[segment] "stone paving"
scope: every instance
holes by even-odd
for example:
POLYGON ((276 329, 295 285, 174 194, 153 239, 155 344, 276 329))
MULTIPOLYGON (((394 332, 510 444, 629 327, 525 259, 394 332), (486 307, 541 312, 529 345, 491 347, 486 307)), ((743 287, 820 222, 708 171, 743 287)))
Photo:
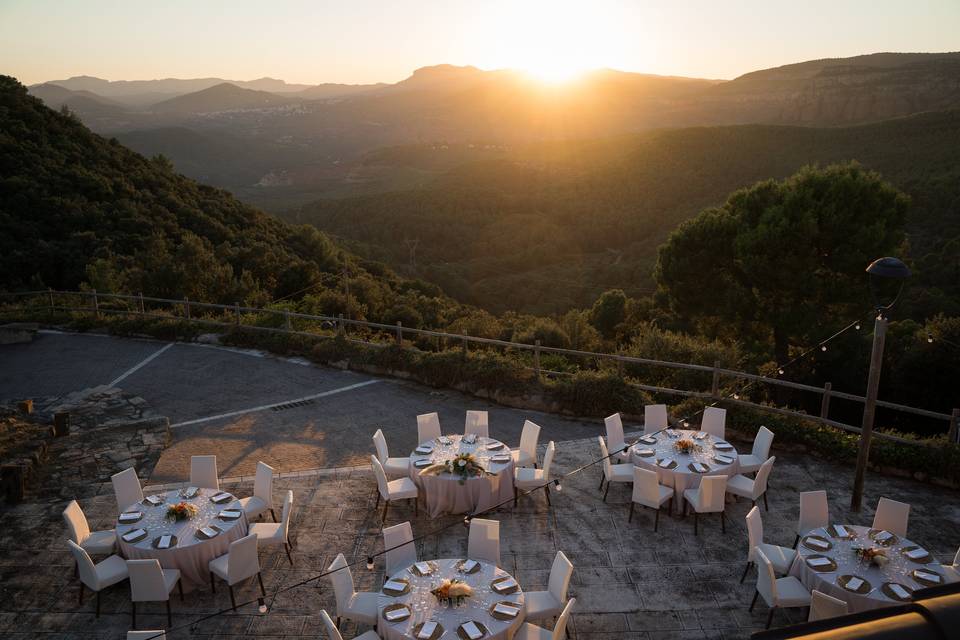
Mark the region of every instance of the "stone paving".
MULTIPOLYGON (((748 614, 755 573, 740 585, 747 544, 744 519, 750 505, 744 501, 727 504, 728 532, 722 535, 716 518, 705 518, 699 536, 694 536, 692 518, 663 517, 658 534, 652 532, 652 513, 641 510, 628 525, 629 488, 613 486, 606 504, 597 490, 599 467, 567 479, 549 509, 541 494, 524 498, 518 508, 505 508, 490 516, 501 521, 502 565, 515 574, 525 589, 544 589, 554 552, 562 549, 576 565, 570 593, 579 599, 569 630, 575 640, 661 640, 671 638, 745 638, 765 621, 767 612, 762 604, 748 614)), ((91 598, 79 607, 58 503, 30 503, 0 510, 0 633, 6 638, 123 638, 130 625, 129 585, 125 582, 104 591, 102 616, 95 620, 91 598)), ((339 551, 358 563, 353 570, 359 589, 374 590, 382 579, 382 559, 371 572, 365 568, 365 555, 382 549, 378 512, 374 511, 375 487, 369 468, 352 468, 275 480, 275 492, 293 489, 296 504, 291 532, 295 565, 291 569, 283 553, 260 552, 268 594, 322 572, 339 551)), ((928 547, 938 559, 950 559, 960 543, 960 504, 957 493, 906 479, 868 476, 864 512, 848 513, 852 469, 780 449, 773 445, 778 459, 771 479, 770 512, 763 512, 767 541, 791 545, 798 512, 798 491, 827 488, 835 521, 869 525, 877 499, 882 495, 911 503, 909 538, 928 547)), ((174 628, 167 638, 323 638, 317 610, 334 606, 329 580, 321 579, 318 588, 313 583, 269 597, 270 613, 261 616, 253 605, 195 624, 199 617, 230 606, 226 589, 189 593, 185 604, 173 598, 174 628)), ((415 534, 427 536, 417 544, 420 558, 463 556, 466 546, 466 530, 458 525, 431 535, 438 526, 462 521, 460 517, 414 518, 412 506, 392 506, 387 524, 411 518, 415 534)), ((94 529, 112 527, 116 505, 109 484, 91 486, 91 496, 80 500, 94 529)), ((560 442, 555 463, 557 472, 569 471, 599 455, 595 439, 560 442)), ((160 628, 166 624, 161 604, 140 606, 140 628, 160 628)), ((777 612, 774 625, 800 620, 799 611, 777 612)), ((251 481, 226 486, 242 496, 252 492, 251 481)), ((257 595, 253 584, 237 589, 241 602, 257 595)), ((347 624, 345 637, 351 638, 358 629, 347 624)))

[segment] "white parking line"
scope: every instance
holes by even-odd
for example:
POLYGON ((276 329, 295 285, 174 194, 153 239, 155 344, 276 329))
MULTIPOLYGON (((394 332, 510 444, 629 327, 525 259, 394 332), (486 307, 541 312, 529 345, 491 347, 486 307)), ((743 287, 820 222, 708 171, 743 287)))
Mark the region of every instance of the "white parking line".
POLYGON ((308 396, 236 411, 186 421, 171 425, 171 428, 175 428, 198 424, 211 421, 267 410, 276 407, 292 403, 321 398, 363 387, 380 382, 382 381, 376 378, 366 381, 308 396))
POLYGON ((174 345, 174 343, 169 343, 152 354, 114 380, 109 383, 109 386, 115 386, 132 374, 156 358, 174 345))

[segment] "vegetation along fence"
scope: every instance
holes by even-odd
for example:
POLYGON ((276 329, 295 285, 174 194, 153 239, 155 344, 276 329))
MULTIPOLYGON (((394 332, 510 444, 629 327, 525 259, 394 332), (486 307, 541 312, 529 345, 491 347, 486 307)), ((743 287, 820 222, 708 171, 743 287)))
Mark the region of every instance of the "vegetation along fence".
MULTIPOLYGON (((651 393, 698 398, 708 401, 722 399, 726 403, 819 422, 849 432, 860 433, 859 427, 829 418, 831 399, 839 399, 862 404, 865 400, 863 396, 833 390, 829 382, 820 387, 720 367, 658 360, 617 354, 589 352, 541 345, 539 340, 531 344, 405 327, 398 321, 393 325, 349 319, 342 315, 332 316, 305 314, 282 309, 259 308, 152 297, 142 295, 106 294, 95 291, 60 291, 49 290, 0 294, 4 298, 16 300, 3 313, 78 312, 100 317, 106 314, 121 314, 147 318, 169 319, 173 318, 203 325, 303 336, 320 339, 337 337, 369 346, 385 346, 393 342, 402 346, 405 337, 442 341, 449 345, 458 343, 465 354, 471 345, 500 348, 532 355, 532 369, 538 378, 545 375, 564 375, 541 367, 541 355, 548 354, 590 359, 596 362, 612 362, 621 371, 626 364, 677 369, 702 373, 711 380, 710 391, 682 389, 631 382, 638 388, 651 393), (743 398, 721 394, 723 381, 751 382, 820 395, 821 399, 819 416, 784 407, 756 403, 743 398)), ((949 414, 878 400, 877 407, 946 423, 947 442, 960 443, 960 408, 949 414)), ((875 432, 873 437, 910 444, 929 444, 929 441, 904 438, 889 433, 875 432)))

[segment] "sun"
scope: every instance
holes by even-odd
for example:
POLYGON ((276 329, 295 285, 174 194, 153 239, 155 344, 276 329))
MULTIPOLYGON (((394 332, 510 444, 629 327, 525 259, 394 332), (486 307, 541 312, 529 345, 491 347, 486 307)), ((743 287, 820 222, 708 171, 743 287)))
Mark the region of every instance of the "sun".
POLYGON ((523 64, 520 69, 542 83, 554 85, 567 84, 573 82, 590 70, 587 66, 574 61, 559 59, 539 60, 529 61, 523 64))

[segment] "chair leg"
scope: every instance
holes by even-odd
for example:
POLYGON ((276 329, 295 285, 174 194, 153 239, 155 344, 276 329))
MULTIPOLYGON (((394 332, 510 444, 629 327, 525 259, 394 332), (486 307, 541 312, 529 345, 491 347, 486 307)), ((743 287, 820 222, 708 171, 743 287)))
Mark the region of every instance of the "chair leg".
POLYGON ((75 561, 74 564, 74 570, 73 575, 74 579, 78 578, 78 565, 75 561))
POLYGON ((82 581, 81 581, 79 589, 79 605, 77 606, 82 606, 83 602, 84 592, 85 586, 82 581))
POLYGON ((607 483, 606 491, 604 492, 603 501, 606 502, 607 496, 609 492, 610 487, 612 483, 609 480, 607 483))
POLYGON ((548 507, 553 505, 551 504, 550 491, 549 486, 545 486, 547 487, 544 487, 546 499, 548 507))
POLYGON ((749 560, 746 564, 744 571, 741 577, 740 581, 741 585, 744 581, 751 566, 751 562, 749 560))
MULTIPOLYGON (((272 518, 274 523, 278 522, 277 519, 276 515, 273 508, 271 508, 270 511, 272 518)), ((379 490, 378 492, 378 499, 379 497, 379 490)))
POLYGON ((721 511, 720 514, 721 523, 722 531, 725 535, 725 515, 723 511, 721 511))
POLYGON ((658 530, 659 518, 661 509, 659 507, 656 511, 655 517, 655 521, 654 530, 656 533, 658 530))
POLYGON ((384 524, 386 520, 387 511, 389 506, 389 500, 385 500, 382 514, 381 519, 384 524))
POLYGON ((799 534, 797 534, 792 548, 795 549, 797 548, 800 538, 799 534))
POLYGON ((288 559, 292 567, 294 564, 292 559, 291 550, 291 546, 289 542, 285 542, 284 545, 285 550, 288 557, 288 559))
POLYGON ((769 512, 769 506, 767 500, 767 494, 765 491, 763 495, 765 510, 769 512))
POLYGON ((257 576, 262 596, 265 596, 265 590, 263 582, 261 573, 259 572, 258 571, 257 576))
POLYGON ((178 580, 178 590, 181 602, 184 602, 183 584, 183 580, 178 580))
POLYGON ((335 626, 338 630, 339 629, 341 621, 341 618, 338 616, 335 621, 335 626))
POLYGON ((695 536, 699 535, 698 534, 698 515, 699 515, 697 511, 694 512, 695 526, 695 536))
POLYGON ((600 484, 598 490, 602 490, 604 485, 605 477, 603 473, 601 473, 601 479, 600 484))
POLYGON ((379 491, 378 490, 377 494, 375 506, 375 509, 380 507, 379 506, 381 498, 379 491))
POLYGON ((96 612, 95 617, 99 619, 100 613, 100 591, 96 591, 96 612))
POLYGON ((212 593, 216 594, 215 587, 215 581, 213 572, 210 572, 210 579, 211 589, 212 593))
POLYGON ((668 515, 672 515, 673 513, 674 498, 675 497, 671 496, 668 503, 668 515))
POLYGON ((518 490, 515 485, 514 492, 514 506, 517 507, 518 505, 518 490))
POLYGON ((172 628, 172 614, 170 601, 169 597, 166 602, 167 615, 168 621, 168 626, 172 628))
POLYGON ((632 522, 632 518, 634 513, 635 502, 631 501, 630 510, 629 512, 628 523, 632 522))
POLYGON ((771 607, 768 616, 765 628, 768 629, 770 628, 772 621, 773 615, 776 609, 776 607, 771 607))
POLYGON ((228 584, 228 588, 229 590, 232 608, 235 612, 236 608, 235 596, 234 593, 233 586, 228 584))
POLYGON ((414 498, 413 499, 415 511, 415 517, 418 516, 419 510, 419 501, 418 497, 414 498))
POLYGON ((751 604, 748 611, 752 612, 754 608, 757 601, 759 595, 759 591, 755 591, 751 604))
POLYGON ((131 625, 134 630, 137 626, 136 621, 136 602, 132 602, 132 625, 131 625))

